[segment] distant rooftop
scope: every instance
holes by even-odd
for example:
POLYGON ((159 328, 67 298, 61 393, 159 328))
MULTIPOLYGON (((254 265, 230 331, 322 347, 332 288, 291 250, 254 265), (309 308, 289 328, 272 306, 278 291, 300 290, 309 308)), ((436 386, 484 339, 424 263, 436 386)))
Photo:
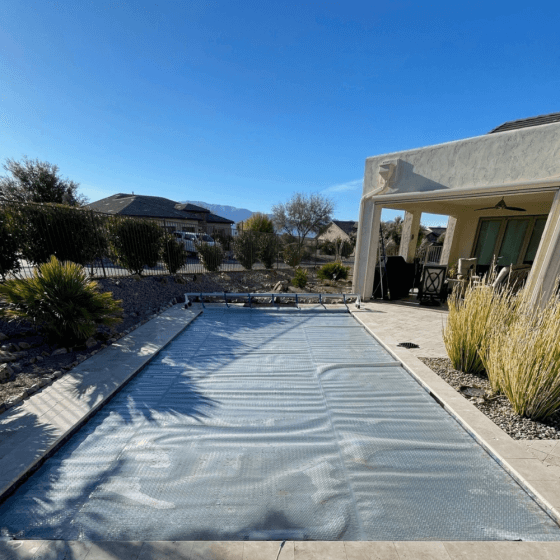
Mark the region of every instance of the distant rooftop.
POLYGON ((504 123, 489 132, 488 134, 503 132, 518 129, 560 122, 560 112, 537 116, 518 120, 510 121, 504 123))
POLYGON ((352 221, 347 221, 333 220, 334 225, 335 224, 348 235, 349 235, 356 232, 358 227, 358 222, 352 221))

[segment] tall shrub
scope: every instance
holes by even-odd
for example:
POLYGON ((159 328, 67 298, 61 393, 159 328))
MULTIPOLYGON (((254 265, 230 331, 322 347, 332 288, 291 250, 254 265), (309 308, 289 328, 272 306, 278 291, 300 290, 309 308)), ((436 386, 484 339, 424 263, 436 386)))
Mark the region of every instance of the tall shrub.
POLYGON ((186 262, 186 253, 183 244, 178 242, 171 234, 165 234, 162 239, 161 257, 168 270, 171 274, 175 274, 186 262))
POLYGON ((121 302, 113 300, 111 292, 99 293, 96 282, 89 281, 85 270, 81 265, 70 262, 61 262, 52 256, 49 262, 41 264, 33 277, 20 279, 9 280, 0 285, 0 300, 6 305, 1 308, 5 318, 26 319, 44 332, 50 340, 69 345, 85 340, 95 333, 97 325, 111 325, 120 321, 118 315, 122 313, 121 302))
POLYGON ((278 244, 276 235, 272 233, 256 233, 257 256, 259 261, 263 264, 266 269, 272 269, 277 258, 278 248, 278 244))
POLYGON ((283 253, 283 258, 284 262, 294 269, 299 266, 303 258, 303 248, 299 244, 295 243, 289 243, 284 246, 283 253))
POLYGON ((160 226, 150 221, 131 218, 114 217, 108 222, 110 248, 114 253, 119 264, 134 274, 141 275, 145 266, 150 267, 156 266, 159 259, 161 243, 164 233, 160 226))
POLYGON ((203 264, 209 272, 214 272, 218 271, 223 261, 224 255, 223 249, 219 244, 211 245, 207 243, 197 244, 197 249, 203 264))
POLYGON ((106 249, 106 242, 101 218, 84 209, 56 204, 19 204, 11 206, 13 213, 15 224, 19 231, 20 247, 23 258, 37 265, 48 261, 52 255, 63 261, 72 261, 83 265, 102 255, 106 249))
POLYGON ((258 260, 258 250, 255 241, 255 234, 250 231, 245 231, 240 233, 234 238, 233 245, 234 256, 246 270, 251 270, 253 266, 258 260))
POLYGON ((18 256, 18 242, 17 229, 14 224, 13 216, 10 212, 8 207, 0 207, 0 276, 4 279, 8 273, 17 271, 20 267, 18 256))

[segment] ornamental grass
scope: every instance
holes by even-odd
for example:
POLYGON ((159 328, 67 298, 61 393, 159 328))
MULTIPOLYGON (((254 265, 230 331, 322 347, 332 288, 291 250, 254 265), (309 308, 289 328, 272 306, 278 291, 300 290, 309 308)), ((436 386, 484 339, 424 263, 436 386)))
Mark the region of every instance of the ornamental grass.
POLYGON ((500 328, 493 328, 482 355, 488 376, 493 386, 505 394, 517 414, 536 420, 543 420, 560 410, 560 298, 557 293, 541 306, 532 307, 519 295, 513 312, 510 316, 511 320, 507 326, 500 328))
POLYGON ((457 286, 448 300, 449 314, 443 329, 443 338, 449 358, 454 368, 461 371, 478 375, 482 374, 485 368, 480 355, 480 349, 486 347, 488 343, 487 338, 489 334, 489 326, 492 313, 493 292, 484 279, 482 286, 467 286, 463 299, 457 286))

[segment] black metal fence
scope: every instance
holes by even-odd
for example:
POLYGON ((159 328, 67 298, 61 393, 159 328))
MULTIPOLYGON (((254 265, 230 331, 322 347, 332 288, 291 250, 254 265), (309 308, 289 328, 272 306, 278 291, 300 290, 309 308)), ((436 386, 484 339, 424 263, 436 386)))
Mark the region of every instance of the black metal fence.
MULTIPOLYGON (((254 269, 273 269, 318 266, 340 258, 340 245, 322 244, 316 239, 306 239, 301 244, 293 236, 234 230, 223 224, 192 223, 161 218, 140 218, 105 214, 87 209, 45 204, 2 203, 0 207, 0 277, 31 276, 39 264, 47 261, 53 254, 60 260, 69 260, 84 265, 92 277, 124 277, 132 274, 153 275, 200 273, 215 271, 233 272, 254 269)), ((353 265, 353 258, 346 255, 345 264, 353 265)))

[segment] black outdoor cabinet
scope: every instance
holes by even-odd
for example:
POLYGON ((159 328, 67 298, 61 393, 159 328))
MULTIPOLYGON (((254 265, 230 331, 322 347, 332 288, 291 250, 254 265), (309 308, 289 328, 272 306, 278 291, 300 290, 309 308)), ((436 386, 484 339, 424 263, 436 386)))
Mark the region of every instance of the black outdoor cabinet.
POLYGON ((414 263, 407 263, 403 257, 399 256, 391 256, 386 258, 386 265, 381 267, 382 274, 380 280, 379 267, 379 262, 376 267, 374 278, 374 287, 372 297, 377 299, 381 298, 393 300, 407 297, 414 285, 415 269, 414 263))

